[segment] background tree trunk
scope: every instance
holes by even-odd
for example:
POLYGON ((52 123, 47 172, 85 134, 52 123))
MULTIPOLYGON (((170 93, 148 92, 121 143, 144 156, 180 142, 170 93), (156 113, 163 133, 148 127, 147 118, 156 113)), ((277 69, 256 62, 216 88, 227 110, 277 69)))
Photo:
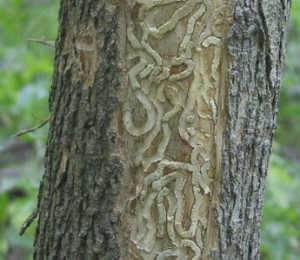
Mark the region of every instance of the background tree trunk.
POLYGON ((35 259, 255 259, 259 259, 259 231, 262 202, 269 156, 276 122, 277 103, 290 1, 192 0, 181 0, 79 1, 66 0, 61 2, 59 35, 56 44, 55 69, 50 99, 51 120, 45 164, 45 173, 40 189, 38 204, 39 219, 35 242, 35 259))

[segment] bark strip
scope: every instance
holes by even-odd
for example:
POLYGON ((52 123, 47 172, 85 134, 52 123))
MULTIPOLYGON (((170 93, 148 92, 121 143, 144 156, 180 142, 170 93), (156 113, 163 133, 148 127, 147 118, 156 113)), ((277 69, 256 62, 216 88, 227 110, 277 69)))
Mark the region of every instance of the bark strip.
POLYGON ((59 34, 56 44, 55 69, 50 97, 50 104, 51 120, 45 160, 45 173, 41 184, 38 202, 39 221, 36 233, 34 259, 119 259, 119 247, 116 240, 116 224, 118 220, 118 216, 114 211, 123 166, 119 156, 115 153, 116 131, 111 126, 113 115, 119 105, 118 96, 120 89, 120 77, 118 39, 118 22, 120 9, 119 2, 113 1, 91 1, 81 0, 77 1, 67 0, 61 1, 59 34))
POLYGON ((216 259, 260 259, 259 250, 260 246, 259 233, 263 198, 269 159, 274 132, 276 128, 276 118, 278 106, 278 96, 281 83, 281 75, 285 44, 290 2, 289 0, 276 0, 272 1, 264 0, 241 1, 235 0, 233 4, 233 23, 228 33, 228 49, 232 59, 228 77, 227 102, 227 118, 223 141, 221 183, 219 222, 220 226, 219 244, 220 254, 216 259))

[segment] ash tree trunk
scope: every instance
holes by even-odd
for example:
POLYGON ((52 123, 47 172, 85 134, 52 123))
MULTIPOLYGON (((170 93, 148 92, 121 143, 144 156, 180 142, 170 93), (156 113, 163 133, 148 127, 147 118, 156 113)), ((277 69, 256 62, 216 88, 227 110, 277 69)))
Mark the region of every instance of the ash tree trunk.
POLYGON ((126 0, 117 1, 111 0, 61 0, 59 35, 56 42, 55 68, 50 99, 51 120, 45 162, 45 172, 41 185, 38 200, 39 217, 34 246, 34 259, 252 259, 259 259, 259 233, 262 203, 272 139, 276 124, 276 115, 290 0, 126 0))

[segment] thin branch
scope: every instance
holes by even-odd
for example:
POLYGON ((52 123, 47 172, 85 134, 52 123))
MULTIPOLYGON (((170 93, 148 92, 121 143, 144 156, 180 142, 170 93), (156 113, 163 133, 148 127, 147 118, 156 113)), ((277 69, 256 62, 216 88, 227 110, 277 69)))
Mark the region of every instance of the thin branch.
POLYGON ((54 47, 55 47, 55 42, 53 41, 48 40, 44 39, 39 39, 31 38, 26 39, 30 42, 34 42, 42 44, 47 46, 54 47))
POLYGON ((28 217, 24 222, 21 227, 19 233, 20 236, 22 236, 25 232, 27 229, 32 223, 36 218, 38 214, 38 209, 36 208, 28 217))
POLYGON ((39 125, 31 129, 26 129, 21 131, 14 135, 12 136, 16 138, 17 137, 19 137, 23 135, 27 134, 31 132, 33 132, 41 128, 49 122, 50 118, 50 117, 48 118, 43 122, 39 125))

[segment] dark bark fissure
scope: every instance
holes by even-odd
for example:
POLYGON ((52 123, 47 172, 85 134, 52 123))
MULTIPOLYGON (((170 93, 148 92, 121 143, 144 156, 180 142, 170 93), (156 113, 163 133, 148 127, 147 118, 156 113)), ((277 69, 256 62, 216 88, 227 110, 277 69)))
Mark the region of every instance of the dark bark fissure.
POLYGON ((118 106, 118 92, 120 88, 120 71, 118 67, 119 55, 117 44, 118 17, 119 7, 108 3, 93 1, 62 1, 60 13, 60 31, 56 45, 55 66, 52 89, 50 99, 51 123, 45 160, 45 173, 40 189, 38 204, 38 211, 40 216, 35 241, 34 259, 119 259, 119 249, 115 239, 115 224, 118 217, 113 211, 122 170, 121 160, 114 153, 116 138, 115 132, 110 126, 113 115, 118 106))

